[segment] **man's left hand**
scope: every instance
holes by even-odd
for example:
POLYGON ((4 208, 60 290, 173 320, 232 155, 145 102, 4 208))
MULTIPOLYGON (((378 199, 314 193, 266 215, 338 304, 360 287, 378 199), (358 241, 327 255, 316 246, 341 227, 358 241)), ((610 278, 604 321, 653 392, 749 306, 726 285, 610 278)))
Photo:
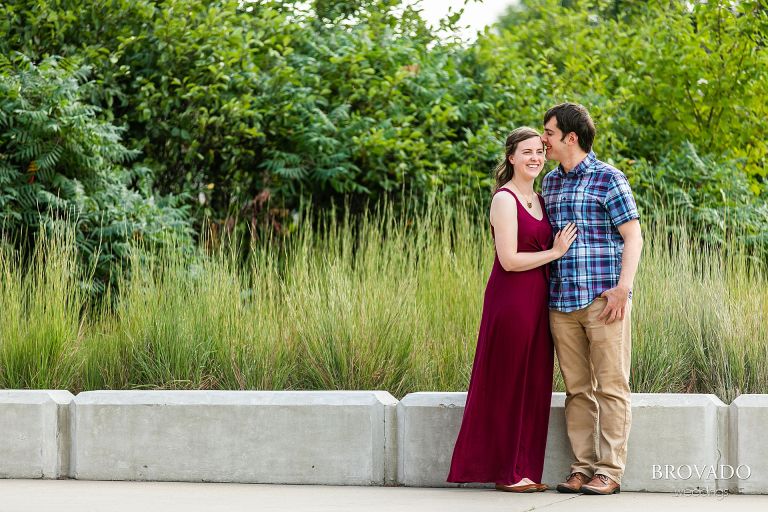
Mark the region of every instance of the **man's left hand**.
POLYGON ((605 324, 610 324, 616 320, 623 320, 627 304, 629 297, 630 289, 624 286, 619 285, 602 293, 601 296, 607 299, 607 303, 602 313, 598 316, 598 320, 605 320, 605 324))

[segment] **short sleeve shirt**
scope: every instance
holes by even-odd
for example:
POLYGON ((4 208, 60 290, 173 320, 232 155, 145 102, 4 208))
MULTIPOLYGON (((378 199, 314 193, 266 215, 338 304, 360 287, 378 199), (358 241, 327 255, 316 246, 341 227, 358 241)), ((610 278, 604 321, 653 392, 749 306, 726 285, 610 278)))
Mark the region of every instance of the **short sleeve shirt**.
POLYGON ((639 213, 626 176, 616 168, 597 159, 591 151, 575 168, 566 173, 560 165, 545 176, 543 183, 543 195, 549 220, 555 232, 562 230, 570 221, 577 225, 577 238, 564 256, 551 264, 550 295, 550 308, 564 312, 569 312, 584 308, 605 291, 616 286, 619 280, 624 243, 618 230, 619 226, 633 219, 639 219, 639 213))

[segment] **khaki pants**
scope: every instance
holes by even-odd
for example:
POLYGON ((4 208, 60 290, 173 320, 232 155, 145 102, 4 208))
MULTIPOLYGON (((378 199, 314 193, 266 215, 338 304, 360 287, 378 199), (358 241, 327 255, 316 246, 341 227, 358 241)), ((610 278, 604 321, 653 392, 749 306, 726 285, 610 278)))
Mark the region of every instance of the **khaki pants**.
POLYGON ((607 298, 598 298, 585 308, 568 313, 550 310, 550 324, 557 355, 566 388, 565 414, 568 436, 576 460, 571 467, 571 472, 582 472, 591 478, 594 474, 603 474, 620 484, 626 464, 627 444, 631 421, 630 394, 629 382, 631 355, 631 299, 627 304, 624 318, 607 325, 597 318, 607 304, 607 298))

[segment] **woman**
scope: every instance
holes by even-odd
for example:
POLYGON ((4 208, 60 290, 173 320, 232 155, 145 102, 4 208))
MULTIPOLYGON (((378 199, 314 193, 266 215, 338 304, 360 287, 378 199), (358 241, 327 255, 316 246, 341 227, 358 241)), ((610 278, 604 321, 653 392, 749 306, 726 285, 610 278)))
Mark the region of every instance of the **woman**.
POLYGON ((546 485, 539 483, 542 475, 552 389, 553 349, 548 317, 548 263, 563 256, 576 238, 576 225, 569 224, 553 238, 542 197, 533 191, 534 179, 543 171, 545 151, 539 132, 522 126, 514 130, 506 140, 505 160, 496 168, 496 190, 491 203, 490 220, 497 255, 486 288, 477 346, 461 428, 456 443, 447 482, 495 482, 497 490, 516 492, 546 491, 546 485))

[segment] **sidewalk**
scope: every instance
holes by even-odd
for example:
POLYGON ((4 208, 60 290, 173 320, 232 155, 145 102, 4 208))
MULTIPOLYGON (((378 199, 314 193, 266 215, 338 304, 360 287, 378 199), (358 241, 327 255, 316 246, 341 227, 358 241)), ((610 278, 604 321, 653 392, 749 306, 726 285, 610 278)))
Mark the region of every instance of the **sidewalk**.
POLYGON ((564 495, 551 490, 544 493, 522 494, 504 493, 489 489, 315 486, 289 485, 153 482, 107 482, 68 480, 0 480, 0 512, 155 512, 315 511, 320 512, 340 511, 391 512, 395 511, 442 512, 500 511, 512 512, 544 509, 548 512, 578 511, 593 512, 636 511, 640 512, 691 511, 768 511, 768 496, 740 495, 714 496, 679 496, 655 493, 623 493, 611 496, 564 495))

